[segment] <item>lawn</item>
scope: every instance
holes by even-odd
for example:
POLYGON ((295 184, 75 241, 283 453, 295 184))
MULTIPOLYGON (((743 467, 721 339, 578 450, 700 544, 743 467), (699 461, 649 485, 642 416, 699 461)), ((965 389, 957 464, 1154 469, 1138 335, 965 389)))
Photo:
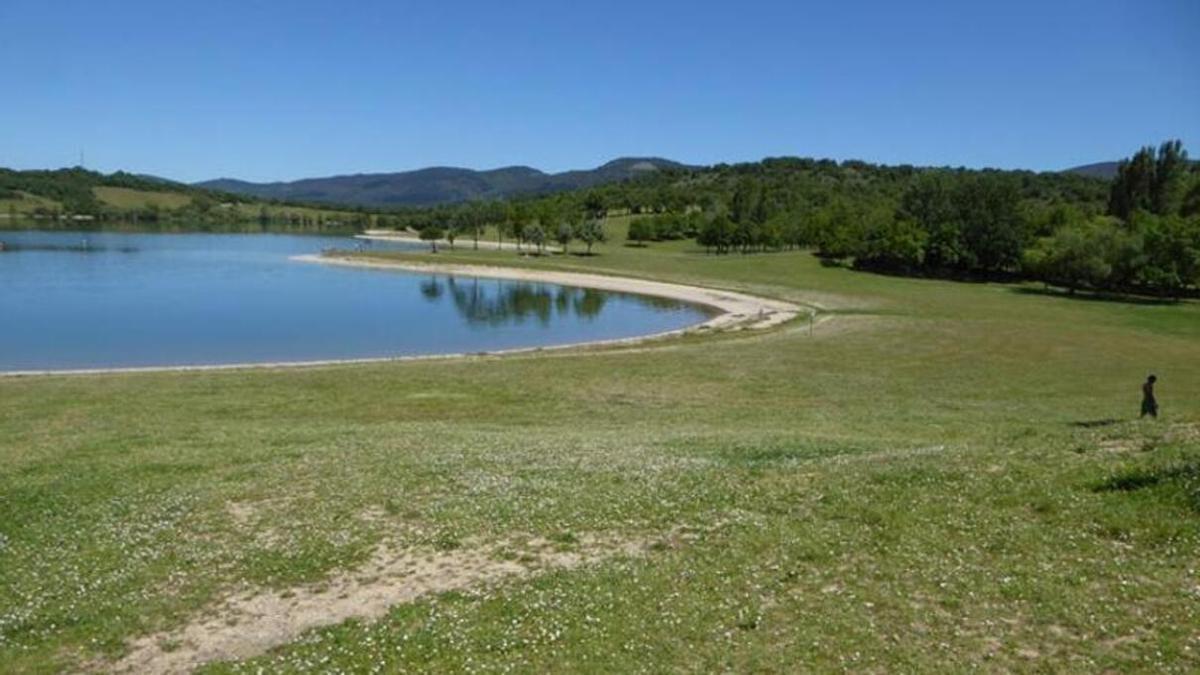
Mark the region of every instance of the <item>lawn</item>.
POLYGON ((377 616, 307 631, 264 655, 206 665, 211 672, 420 670, 759 671, 830 670, 1198 670, 1200 662, 1200 303, 1104 302, 1042 293, 1039 287, 892 278, 823 266, 807 252, 711 257, 683 242, 626 248, 617 236, 594 256, 519 257, 511 252, 457 250, 397 257, 614 273, 743 290, 815 305, 824 317, 812 333, 803 321, 765 333, 683 338, 645 347, 293 370, 0 379, 0 664, 17 673, 112 667, 147 641, 163 654, 187 652, 184 628, 202 619, 254 622, 228 612, 230 597, 248 595, 284 603, 378 584, 380 551, 404 552, 448 574, 468 558, 481 572, 473 583, 444 583, 377 616), (1137 421, 1140 382, 1158 372, 1162 419, 1137 421))

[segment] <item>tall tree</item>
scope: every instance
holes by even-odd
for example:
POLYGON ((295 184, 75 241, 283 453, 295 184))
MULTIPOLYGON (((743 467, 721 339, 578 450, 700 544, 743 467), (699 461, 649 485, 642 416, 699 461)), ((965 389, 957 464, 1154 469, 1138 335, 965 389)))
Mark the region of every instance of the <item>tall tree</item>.
POLYGON ((591 255, 593 245, 607 240, 607 236, 601 221, 596 219, 587 219, 580 224, 574 236, 584 243, 586 247, 587 255, 591 255))
POLYGON ((442 227, 435 222, 431 221, 421 228, 419 238, 430 243, 432 252, 437 254, 437 242, 442 238, 444 233, 442 227))
POLYGON ((1161 215, 1170 215, 1178 212, 1182 201, 1185 180, 1189 171, 1188 153, 1183 149, 1180 139, 1165 142, 1159 147, 1151 192, 1151 205, 1154 213, 1161 215))
POLYGON ((1108 210, 1110 214, 1122 219, 1128 221, 1136 210, 1150 211, 1153 205, 1152 196, 1155 183, 1155 174, 1156 166, 1153 147, 1142 147, 1131 159, 1121 161, 1118 166, 1118 174, 1111 185, 1108 210))
POLYGON ((956 203, 959 221, 963 223, 963 239, 973 270, 991 273, 1014 270, 1018 265, 1024 245, 1024 221, 1018 208, 1020 197, 1016 184, 1010 178, 1000 175, 984 174, 964 181, 956 191, 956 203))
POLYGON ((574 236, 574 224, 563 220, 558 226, 555 233, 555 239, 560 246, 564 254, 569 252, 569 245, 574 236))
POLYGON ((544 252, 544 247, 546 236, 546 231, 541 223, 526 226, 524 233, 525 238, 536 247, 537 252, 540 254, 544 252))

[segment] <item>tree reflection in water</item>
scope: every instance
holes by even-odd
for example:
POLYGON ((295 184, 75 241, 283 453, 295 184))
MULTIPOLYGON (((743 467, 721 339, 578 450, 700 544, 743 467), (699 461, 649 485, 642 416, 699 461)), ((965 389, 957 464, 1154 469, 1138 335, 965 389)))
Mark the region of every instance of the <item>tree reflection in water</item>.
POLYGON ((611 293, 599 290, 503 280, 489 280, 474 278, 433 277, 422 282, 420 289, 422 296, 431 302, 439 302, 447 295, 470 325, 500 325, 523 322, 533 319, 546 326, 556 316, 564 317, 571 316, 592 320, 601 313, 611 296, 616 295, 634 299, 641 304, 665 311, 677 310, 684 306, 680 302, 664 298, 611 293))

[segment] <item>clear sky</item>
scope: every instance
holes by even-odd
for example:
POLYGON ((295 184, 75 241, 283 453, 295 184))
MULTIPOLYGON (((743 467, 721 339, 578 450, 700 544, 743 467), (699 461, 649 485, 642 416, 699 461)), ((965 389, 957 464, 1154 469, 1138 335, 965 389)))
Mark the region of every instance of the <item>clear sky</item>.
POLYGON ((0 0, 0 167, 45 168, 76 164, 83 148, 89 169, 145 172, 188 181, 224 176, 266 180, 447 165, 483 168, 520 163, 551 171, 591 167, 622 155, 657 155, 702 165, 792 155, 898 163, 1052 169, 1127 156, 1142 145, 1177 137, 1200 156, 1200 0, 976 1, 754 1, 456 2, 294 1, 0 0))

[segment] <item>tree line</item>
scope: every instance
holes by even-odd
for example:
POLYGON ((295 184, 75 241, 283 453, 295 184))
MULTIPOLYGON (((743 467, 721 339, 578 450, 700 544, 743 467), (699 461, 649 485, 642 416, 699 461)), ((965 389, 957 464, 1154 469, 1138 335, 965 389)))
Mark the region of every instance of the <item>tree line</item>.
POLYGON ((266 229, 282 218, 285 226, 312 230, 379 227, 415 230, 427 241, 478 242, 486 233, 525 252, 543 252, 549 244, 589 253, 606 238, 604 219, 615 214, 631 215, 627 242, 639 246, 658 241, 692 239, 712 255, 753 254, 803 247, 834 263, 895 274, 965 278, 1027 278, 1072 289, 1177 295, 1196 291, 1200 200, 1200 172, 1177 140, 1142 149, 1121 164, 1114 181, 1067 173, 877 165, 855 160, 841 162, 803 158, 768 158, 759 162, 660 169, 629 180, 563 193, 431 207, 383 209, 347 208, 331 217, 302 209, 290 212, 253 200, 152 181, 127 174, 102 175, 77 169, 54 172, 0 172, 0 195, 24 192, 46 196, 107 218, 90 189, 96 184, 190 192, 189 204, 168 214, 152 208, 111 217, 153 222, 157 219, 215 225, 231 218, 227 204, 245 201, 261 206, 235 209, 239 220, 266 229))
POLYGON ((572 242, 577 241, 584 246, 586 254, 591 255, 596 244, 607 240, 607 233, 602 223, 607 213, 602 205, 592 204, 577 209, 568 199, 547 198, 535 201, 487 201, 381 217, 379 224, 400 228, 411 228, 417 230, 421 239, 428 241, 435 252, 438 241, 445 240, 453 247, 459 239, 469 239, 475 249, 489 227, 493 228, 498 244, 503 245, 506 239, 522 252, 544 253, 548 244, 556 243, 567 253, 572 242))
POLYGON ((1119 165, 1117 174, 1110 187, 1106 214, 1092 215, 1066 206, 1055 213, 1054 227, 1028 251, 1024 262, 1029 273, 1049 283, 1065 287, 1072 293, 1079 289, 1144 293, 1177 296, 1200 287, 1200 170, 1188 158, 1179 140, 1165 142, 1157 148, 1145 147, 1119 165))
POLYGON ((1080 185, 1076 180, 1017 172, 945 170, 916 171, 893 197, 885 189, 864 188, 857 196, 837 191, 798 202, 772 194, 769 182, 749 177, 740 178, 725 207, 716 209, 700 227, 696 241, 713 253, 770 251, 799 246, 813 247, 817 255, 861 269, 900 274, 968 278, 1032 278, 1069 289, 1176 296, 1195 292, 1200 282, 1200 167, 1189 160, 1180 140, 1142 149, 1118 166, 1118 176, 1107 185, 1080 185))
POLYGON ((627 242, 638 247, 657 241, 692 239, 713 255, 762 253, 803 247, 836 264, 892 274, 982 279, 1034 279, 1071 289, 1177 295, 1196 291, 1200 252, 1200 173, 1177 140, 1143 149, 1121 164, 1113 181, 1066 173, 882 166, 856 161, 773 158, 754 163, 661 171, 644 178, 545 197, 407 210, 380 220, 426 232, 430 239, 478 236, 487 225, 525 250, 540 251, 548 241, 565 245, 579 237, 579 224, 599 222, 607 213, 631 214, 627 242))

